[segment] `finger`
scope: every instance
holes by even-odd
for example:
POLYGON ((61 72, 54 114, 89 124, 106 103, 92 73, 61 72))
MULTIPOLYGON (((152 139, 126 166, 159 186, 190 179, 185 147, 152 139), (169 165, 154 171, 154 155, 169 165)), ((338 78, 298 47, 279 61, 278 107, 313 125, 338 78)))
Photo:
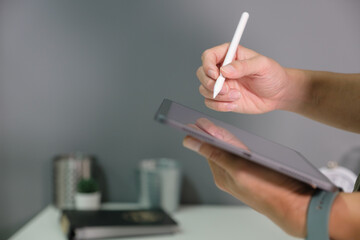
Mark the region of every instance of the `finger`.
MULTIPOLYGON (((211 92, 213 92, 214 87, 216 80, 213 79, 209 77, 205 74, 204 69, 203 67, 199 67, 196 73, 197 76, 199 80, 204 87, 206 89, 211 92)), ((227 84, 225 82, 219 94, 221 95, 224 94, 228 93, 229 88, 227 84)))
POLYGON ((205 118, 199 118, 196 122, 196 126, 204 131, 217 138, 233 145, 240 148, 245 149, 249 152, 249 149, 245 144, 241 142, 241 140, 224 128, 216 125, 212 122, 209 120, 205 118))
POLYGON ((227 152, 211 145, 203 142, 191 136, 186 136, 183 141, 183 146, 201 155, 210 161, 211 161, 217 164, 217 165, 225 170, 231 175, 235 172, 237 168, 242 162, 240 157, 235 157, 234 155, 227 152))
POLYGON ((207 90, 212 91, 214 87, 215 83, 215 80, 211 78, 210 78, 205 74, 204 69, 203 67, 199 67, 196 73, 197 76, 200 82, 207 90))
POLYGON ((190 136, 186 136, 183 140, 183 146, 193 151, 198 152, 202 144, 203 144, 202 141, 199 140, 195 138, 190 136))
POLYGON ((194 124, 188 124, 186 125, 192 128, 197 130, 201 130, 199 127, 194 124))
POLYGON ((200 118, 196 120, 196 126, 212 136, 218 139, 228 142, 227 139, 231 139, 234 138, 232 134, 230 133, 225 129, 221 127, 216 125, 208 119, 206 118, 200 118))
MULTIPOLYGON (((226 185, 226 181, 230 181, 228 179, 230 178, 229 175, 226 170, 221 167, 215 162, 211 160, 207 160, 210 167, 214 180, 215 183, 218 188, 224 191, 227 191, 226 185)), ((186 136, 183 141, 183 145, 193 151, 198 152, 202 142, 190 136, 186 136), (194 147, 193 143, 194 144, 196 145, 194 147)))
POLYGON ((198 125, 192 124, 188 124, 188 126, 196 130, 204 133, 209 134, 209 133, 197 126, 198 125))
POLYGON ((204 118, 199 118, 198 120, 197 118, 195 125, 200 129, 208 134, 212 136, 217 137, 217 130, 215 125, 211 123, 208 119, 204 118))
POLYGON ((219 75, 218 64, 222 63, 224 59, 228 49, 230 43, 226 43, 209 49, 205 51, 202 55, 202 64, 204 68, 205 74, 211 78, 216 79, 219 75))
MULTIPOLYGON (((229 44, 230 43, 224 43, 224 44, 208 49, 202 54, 202 63, 205 70, 205 73, 210 77, 214 79, 216 79, 219 75, 218 65, 222 63, 224 60, 228 50, 229 44)), ((260 55, 259 54, 252 50, 239 45, 237 49, 236 55, 235 58, 236 59, 242 60, 255 57, 255 56, 260 55)))
POLYGON ((203 96, 207 99, 212 99, 215 101, 222 101, 231 102, 240 99, 241 95, 240 91, 235 89, 231 89, 225 94, 218 94, 214 100, 213 97, 213 92, 208 90, 202 85, 200 85, 199 90, 200 94, 203 96))
POLYGON ((226 182, 228 178, 228 173, 222 168, 214 162, 209 160, 208 159, 208 163, 210 167, 213 177, 215 183, 218 188, 223 191, 227 192, 226 182))
POLYGON ((256 56, 256 57, 248 59, 242 60, 236 60, 225 66, 221 67, 221 72, 225 78, 232 79, 236 79, 251 75, 262 75, 264 71, 268 68, 270 62, 269 59, 263 56, 256 56))
POLYGON ((218 165, 231 175, 235 174, 235 173, 239 167, 241 170, 241 166, 240 166, 243 162, 241 158, 234 155, 219 148, 218 148, 206 143, 202 143, 199 147, 197 152, 204 157, 209 160, 212 161, 218 165))
POLYGON ((237 104, 233 102, 221 101, 216 101, 212 99, 205 99, 205 101, 204 102, 207 107, 216 111, 225 112, 227 112, 235 110, 237 108, 237 104))
POLYGON ((258 56, 260 55, 256 52, 241 45, 239 45, 237 49, 236 55, 235 59, 239 60, 243 60, 252 58, 256 56, 258 56))

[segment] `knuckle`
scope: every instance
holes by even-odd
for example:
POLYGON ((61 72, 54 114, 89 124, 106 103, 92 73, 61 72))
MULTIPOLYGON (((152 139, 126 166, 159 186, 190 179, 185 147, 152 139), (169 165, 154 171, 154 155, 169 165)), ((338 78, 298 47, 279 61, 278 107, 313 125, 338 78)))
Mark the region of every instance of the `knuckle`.
POLYGON ((208 158, 210 160, 215 161, 219 161, 224 156, 224 152, 222 150, 215 148, 209 153, 208 158))
POLYGON ((204 88, 201 84, 199 87, 199 93, 204 96, 204 92, 203 88, 204 88))
POLYGON ((201 56, 201 59, 204 61, 207 55, 209 54, 210 50, 211 49, 208 49, 204 51, 201 56))
POLYGON ((268 67, 270 64, 270 59, 264 56, 260 56, 259 59, 260 64, 265 67, 268 67))
POLYGON ((206 84, 205 88, 206 87, 208 89, 212 89, 214 85, 212 81, 207 81, 206 84))
POLYGON ((260 74, 263 74, 268 71, 271 67, 271 60, 268 58, 264 56, 260 56, 259 59, 259 65, 261 66, 260 70, 260 74))
POLYGON ((240 61, 242 62, 238 61, 234 61, 234 64, 233 62, 235 69, 239 72, 241 72, 248 67, 248 65, 247 61, 240 61))

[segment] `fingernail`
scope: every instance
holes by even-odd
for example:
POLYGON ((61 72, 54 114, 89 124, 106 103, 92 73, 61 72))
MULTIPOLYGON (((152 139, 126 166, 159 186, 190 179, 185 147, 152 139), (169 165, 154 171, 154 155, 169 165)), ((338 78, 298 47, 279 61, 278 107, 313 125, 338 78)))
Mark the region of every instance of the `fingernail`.
POLYGON ((198 140, 191 138, 186 138, 183 143, 184 146, 189 149, 193 151, 198 152, 201 146, 202 142, 198 140))
POLYGON ((229 97, 232 99, 236 99, 240 98, 241 95, 239 91, 232 91, 229 93, 229 97))
POLYGON ((222 67, 221 68, 222 72, 226 73, 227 74, 232 74, 236 73, 236 69, 231 65, 227 65, 222 67))
POLYGON ((209 70, 208 71, 208 76, 214 79, 218 78, 217 77, 217 72, 211 69, 209 70))

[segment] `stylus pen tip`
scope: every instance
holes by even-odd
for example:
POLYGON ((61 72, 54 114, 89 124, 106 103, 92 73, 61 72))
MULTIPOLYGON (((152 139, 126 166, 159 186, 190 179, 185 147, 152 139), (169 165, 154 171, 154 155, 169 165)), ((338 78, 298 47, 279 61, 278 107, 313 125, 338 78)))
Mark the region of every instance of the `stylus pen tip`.
POLYGON ((214 90, 213 95, 213 99, 215 99, 218 94, 220 91, 219 91, 215 89, 214 90))

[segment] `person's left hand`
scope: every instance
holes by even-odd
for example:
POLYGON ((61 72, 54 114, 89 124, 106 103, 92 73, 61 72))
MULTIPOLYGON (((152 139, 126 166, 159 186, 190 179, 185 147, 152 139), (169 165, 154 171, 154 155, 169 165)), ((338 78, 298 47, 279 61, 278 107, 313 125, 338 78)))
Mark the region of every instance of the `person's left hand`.
MULTIPOLYGON (((217 187, 230 194, 257 211, 265 215, 289 234, 298 237, 306 237, 306 215, 309 202, 314 189, 307 185, 296 180, 254 163, 239 157, 189 136, 186 136, 183 142, 184 146, 198 153, 207 159, 211 169, 217 187)), ((206 131, 206 124, 200 126, 198 121, 196 126, 206 131)), ((207 132, 210 134, 217 131, 213 130, 207 132)), ((233 141, 232 137, 228 138, 233 141)), ((227 139, 225 135, 224 139, 227 139)))
POLYGON ((226 142, 238 148, 245 149, 243 150, 250 151, 248 147, 234 135, 232 134, 226 129, 216 125, 208 119, 206 118, 200 118, 194 123, 196 124, 189 124, 189 126, 195 129, 199 130, 208 134, 216 138, 226 142))

